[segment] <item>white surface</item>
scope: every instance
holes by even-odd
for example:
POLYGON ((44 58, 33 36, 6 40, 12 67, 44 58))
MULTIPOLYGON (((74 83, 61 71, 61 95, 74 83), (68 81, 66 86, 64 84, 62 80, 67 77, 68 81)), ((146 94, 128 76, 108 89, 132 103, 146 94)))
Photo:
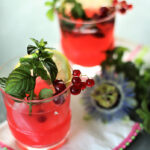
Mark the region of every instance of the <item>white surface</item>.
MULTIPOLYGON (((72 101, 71 105, 72 109, 72 121, 71 130, 68 142, 59 150, 111 150, 120 144, 127 136, 131 130, 134 123, 131 121, 128 122, 120 121, 113 123, 108 124, 104 124, 100 121, 90 120, 92 121, 87 121, 83 120, 83 117, 85 113, 83 107, 80 103, 80 96, 76 97, 72 95, 72 101)), ((15 144, 15 142, 8 128, 7 124, 0 126, 0 141, 2 141, 6 144, 12 147, 16 150, 18 150, 15 144)), ((39 149, 42 150, 44 149, 39 149)))
MULTIPOLYGON (((48 41, 50 46, 50 43, 59 43, 60 36, 59 33, 59 27, 56 18, 54 22, 50 22, 46 17, 46 12, 48 8, 43 5, 46 0, 0 0, 0 65, 5 62, 17 55, 21 54, 26 52, 26 46, 30 43, 29 38, 34 37, 38 39, 43 38, 48 41)), ((150 23, 150 17, 149 13, 150 5, 150 0, 128 0, 135 5, 133 11, 128 12, 125 16, 118 15, 116 25, 116 36, 122 37, 126 39, 130 40, 136 43, 140 43, 150 45, 150 31, 149 27, 150 23)))

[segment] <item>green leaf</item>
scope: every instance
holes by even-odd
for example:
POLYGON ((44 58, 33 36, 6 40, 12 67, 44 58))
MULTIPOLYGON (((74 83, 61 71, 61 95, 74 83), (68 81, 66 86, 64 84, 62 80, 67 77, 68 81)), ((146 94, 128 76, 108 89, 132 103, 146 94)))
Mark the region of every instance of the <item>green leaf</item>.
POLYGON ((40 61, 37 55, 38 54, 32 54, 32 57, 26 57, 20 58, 20 64, 21 62, 23 68, 24 65, 29 67, 29 69, 33 69, 37 67, 39 65, 40 61))
POLYGON ((0 78, 0 86, 3 88, 5 88, 7 80, 9 79, 5 77, 2 78, 0 78))
POLYGON ((44 41, 44 39, 41 39, 39 43, 39 48, 43 48, 44 51, 45 45, 47 45, 47 41, 44 41))
POLYGON ((39 41, 33 38, 29 38, 37 45, 35 46, 39 47, 39 41))
POLYGON ((54 9, 52 8, 48 10, 46 16, 47 14, 47 16, 51 21, 54 20, 54 9))
POLYGON ((71 11, 72 16, 74 16, 74 18, 84 18, 85 17, 85 13, 83 9, 81 4, 76 2, 75 2, 74 6, 71 11))
POLYGON ((52 83, 56 78, 58 71, 57 67, 54 61, 50 58, 46 58, 46 59, 42 61, 47 70, 48 71, 51 78, 52 83))
POLYGON ((142 67, 144 65, 144 61, 140 58, 138 58, 135 60, 135 64, 139 67, 142 67))
POLYGON ((74 29, 75 25, 74 23, 71 23, 64 20, 61 20, 60 22, 61 26, 63 29, 64 30, 68 31, 72 31, 74 29))
POLYGON ((144 121, 143 125, 145 130, 150 134, 150 119, 148 118, 147 117, 144 121))
POLYGON ((141 106, 144 112, 149 112, 148 108, 148 104, 146 100, 143 100, 141 106))
POLYGON ((36 52, 34 51, 38 48, 37 47, 32 45, 28 45, 27 49, 27 53, 30 54, 32 54, 36 52))
POLYGON ((41 58, 52 58, 53 54, 52 52, 47 51, 43 51, 40 55, 41 58))
POLYGON ((39 94, 40 99, 45 99, 53 96, 53 91, 50 89, 45 88, 41 90, 39 94))
POLYGON ((136 112, 140 117, 142 119, 144 119, 145 118, 145 114, 141 109, 137 109, 136 112))
POLYGON ((31 76, 31 73, 28 65, 19 65, 21 66, 12 71, 8 78, 5 90, 5 92, 13 96, 18 98, 22 98, 26 96, 24 95, 29 91, 34 89, 35 85, 35 81, 34 77, 31 76))
POLYGON ((44 80, 50 80, 50 77, 45 69, 41 67, 38 67, 36 71, 37 76, 39 76, 44 80))
POLYGON ((53 6, 53 2, 47 1, 46 3, 45 1, 45 6, 53 6))

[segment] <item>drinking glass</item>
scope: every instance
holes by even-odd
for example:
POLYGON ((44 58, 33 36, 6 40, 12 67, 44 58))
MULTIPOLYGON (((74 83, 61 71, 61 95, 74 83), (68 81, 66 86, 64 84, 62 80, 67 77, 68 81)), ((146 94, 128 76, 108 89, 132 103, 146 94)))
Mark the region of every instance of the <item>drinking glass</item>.
MULTIPOLYGON (((24 150, 30 150, 30 148, 34 148, 38 150, 41 150, 41 148, 45 148, 46 150, 50 150, 56 148, 57 148, 64 144, 67 138, 69 132, 71 119, 70 100, 70 92, 69 88, 69 84, 68 87, 62 92, 52 97, 46 99, 40 100, 36 100, 20 99, 13 97, 5 92, 2 88, 0 89, 2 93, 2 97, 6 108, 7 114, 7 119, 10 130, 16 140, 19 147, 24 150), (30 112, 30 107, 32 104, 32 112, 30 112), (61 101, 61 104, 58 103, 61 101)), ((13 60, 6 64, 5 66, 1 67, 0 74, 2 76, 8 76, 9 70, 12 70, 15 65, 16 60, 13 60)))
POLYGON ((76 20, 72 20, 64 17, 60 14, 58 14, 59 21, 61 32, 61 45, 64 53, 68 58, 71 61, 76 64, 83 66, 88 66, 86 67, 95 66, 101 64, 106 58, 106 51, 114 48, 114 34, 115 16, 115 12, 114 12, 107 16, 107 17, 95 19, 88 21, 83 21, 79 19, 76 20))

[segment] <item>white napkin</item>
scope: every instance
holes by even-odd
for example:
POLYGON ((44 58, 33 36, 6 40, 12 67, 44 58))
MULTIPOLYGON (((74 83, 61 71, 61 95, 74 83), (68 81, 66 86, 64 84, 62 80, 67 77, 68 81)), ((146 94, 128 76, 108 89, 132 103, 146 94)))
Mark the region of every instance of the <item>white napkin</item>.
MULTIPOLYGON (((134 123, 133 121, 127 121, 129 122, 120 121, 122 120, 113 123, 105 124, 100 121, 93 120, 87 121, 83 120, 83 117, 85 113, 84 110, 83 106, 81 105, 79 100, 81 96, 72 96, 71 104, 72 112, 72 122, 71 129, 68 142, 61 148, 58 150, 111 150, 117 146, 127 137, 131 130, 134 123)), ((0 141, 7 145, 11 147, 15 150, 19 150, 11 133, 8 126, 7 122, 6 122, 0 125, 0 141)))

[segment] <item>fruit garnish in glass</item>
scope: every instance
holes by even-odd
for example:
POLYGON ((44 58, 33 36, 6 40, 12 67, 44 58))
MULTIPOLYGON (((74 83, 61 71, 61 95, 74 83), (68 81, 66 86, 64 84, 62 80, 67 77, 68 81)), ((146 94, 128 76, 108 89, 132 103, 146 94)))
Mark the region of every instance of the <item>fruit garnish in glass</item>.
POLYGON ((59 22, 61 31, 61 45, 64 53, 68 58, 71 61, 76 64, 89 67, 90 66, 95 66, 101 64, 106 58, 106 50, 114 50, 114 30, 116 11, 120 11, 123 15, 127 10, 132 8, 132 5, 127 4, 127 1, 109 0, 64 0, 60 2, 59 0, 54 0, 51 2, 46 2, 46 5, 50 7, 50 9, 47 13, 47 16, 51 19, 53 19, 53 15, 55 8, 58 15, 59 22))
POLYGON ((70 126, 71 117, 70 102, 70 98, 71 92, 74 96, 78 94, 87 87, 92 87, 94 83, 93 79, 87 79, 82 82, 81 73, 79 70, 73 70, 73 74, 67 59, 59 52, 51 48, 46 47, 47 42, 43 40, 39 41, 32 39, 35 45, 29 45, 27 48, 28 55, 20 58, 19 62, 15 60, 9 62, 4 66, 2 68, 0 72, 1 76, 6 76, 8 77, 0 77, 0 85, 3 98, 6 107, 7 113, 7 119, 9 127, 18 144, 19 147, 24 150, 25 149, 30 150, 30 148, 40 149, 44 148, 48 149, 57 148, 64 144, 67 138, 69 132, 70 126), (8 75, 8 70, 13 70, 8 75))

